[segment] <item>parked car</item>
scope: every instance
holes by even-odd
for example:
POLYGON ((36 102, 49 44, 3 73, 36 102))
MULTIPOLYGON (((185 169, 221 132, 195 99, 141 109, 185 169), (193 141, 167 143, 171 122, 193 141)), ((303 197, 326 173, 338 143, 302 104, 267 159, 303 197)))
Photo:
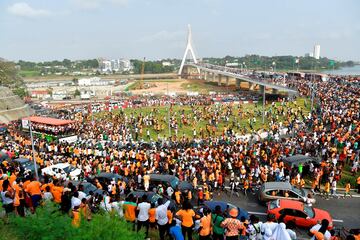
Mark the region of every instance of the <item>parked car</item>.
POLYGON ((201 206, 200 207, 200 208, 203 207, 209 208, 212 212, 213 213, 215 212, 215 208, 218 204, 221 208, 221 210, 226 216, 228 213, 228 209, 236 208, 238 210, 238 214, 237 219, 241 220, 241 217, 245 217, 245 219, 249 219, 249 215, 247 211, 232 204, 227 202, 221 201, 204 201, 203 205, 201 206))
POLYGON ((68 163, 57 163, 59 164, 52 165, 48 167, 41 169, 42 176, 43 175, 54 176, 58 179, 66 180, 67 179, 74 180, 78 180, 80 176, 81 172, 81 169, 76 168, 71 165, 68 163))
POLYGON ((90 182, 93 184, 95 184, 95 179, 99 179, 98 180, 103 187, 103 189, 107 189, 107 187, 110 183, 110 182, 114 180, 116 183, 119 179, 121 180, 125 180, 127 183, 127 179, 123 178, 121 175, 114 173, 113 173, 102 172, 94 176, 86 178, 86 181, 90 182))
POLYGON ((0 163, 2 163, 4 161, 8 161, 9 157, 8 154, 1 151, 0 152, 0 163))
POLYGON ((150 174, 150 187, 156 187, 160 184, 165 185, 163 186, 168 186, 170 185, 174 190, 178 187, 180 191, 191 190, 189 191, 193 190, 193 188, 192 184, 186 181, 180 181, 176 176, 172 175, 154 174, 150 174))
POLYGON ((329 225, 328 229, 333 229, 333 219, 327 211, 316 208, 311 207, 305 204, 298 201, 288 200, 282 200, 278 199, 268 203, 268 207, 267 212, 269 214, 274 214, 277 220, 282 215, 284 215, 284 222, 286 223, 291 220, 293 220, 297 226, 306 228, 310 228, 318 223, 324 219, 326 219, 329 221, 329 225))
POLYGON ((158 199, 163 198, 164 198, 164 202, 170 200, 170 203, 169 208, 172 209, 176 209, 176 205, 174 201, 167 196, 162 196, 152 191, 148 191, 136 190, 138 191, 133 191, 128 194, 127 197, 131 194, 136 198, 141 200, 141 199, 143 195, 147 195, 147 201, 152 204, 155 204, 153 205, 158 206, 158 202, 157 204, 158 199))
MULTIPOLYGON (((13 160, 10 162, 16 166, 16 167, 20 167, 21 171, 23 172, 27 171, 31 171, 33 174, 35 170, 35 166, 32 160, 25 158, 18 158, 13 160)), ((39 168, 38 164, 37 167, 38 168, 39 168)))
POLYGON ((305 155, 297 154, 298 155, 291 156, 284 159, 284 163, 285 167, 290 168, 290 169, 296 166, 299 166, 299 164, 302 164, 303 166, 311 163, 318 164, 320 164, 320 159, 318 158, 305 155))
POLYGON ((284 199, 300 201, 305 202, 309 201, 314 204, 316 201, 314 198, 308 199, 308 191, 304 189, 300 189, 294 186, 287 182, 267 182, 262 185, 262 186, 259 192, 259 200, 263 202, 265 202, 278 199, 284 199), (286 192, 288 195, 288 197, 285 196, 286 192))
POLYGON ((94 193, 98 193, 100 195, 104 195, 105 191, 100 189, 96 188, 96 186, 89 182, 83 181, 78 181, 73 180, 69 181, 66 181, 64 185, 65 186, 67 186, 70 181, 76 187, 81 184, 82 185, 84 190, 83 192, 87 195, 89 195, 91 190, 94 193))

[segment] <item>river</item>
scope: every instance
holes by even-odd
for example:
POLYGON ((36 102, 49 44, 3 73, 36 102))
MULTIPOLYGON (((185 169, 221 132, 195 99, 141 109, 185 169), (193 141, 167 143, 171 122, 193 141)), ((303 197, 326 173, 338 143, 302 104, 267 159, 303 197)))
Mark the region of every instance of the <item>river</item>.
POLYGON ((360 75, 360 65, 356 65, 352 67, 344 67, 339 69, 331 70, 327 70, 323 72, 325 73, 335 75, 360 75))

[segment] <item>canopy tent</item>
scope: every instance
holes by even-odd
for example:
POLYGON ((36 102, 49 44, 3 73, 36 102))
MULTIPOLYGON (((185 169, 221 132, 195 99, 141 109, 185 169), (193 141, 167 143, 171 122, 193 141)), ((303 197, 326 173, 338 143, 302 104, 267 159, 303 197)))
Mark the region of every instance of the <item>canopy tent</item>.
POLYGON ((320 163, 319 159, 314 157, 303 155, 298 154, 300 155, 296 155, 288 157, 284 159, 284 164, 289 166, 291 167, 295 166, 299 166, 299 165, 301 162, 303 166, 304 165, 308 163, 314 162, 316 163, 320 163))
POLYGON ((49 125, 56 126, 62 126, 70 124, 76 122, 72 120, 67 120, 51 118, 47 117, 35 116, 30 116, 32 117, 23 118, 23 120, 31 121, 32 123, 36 123, 49 125))

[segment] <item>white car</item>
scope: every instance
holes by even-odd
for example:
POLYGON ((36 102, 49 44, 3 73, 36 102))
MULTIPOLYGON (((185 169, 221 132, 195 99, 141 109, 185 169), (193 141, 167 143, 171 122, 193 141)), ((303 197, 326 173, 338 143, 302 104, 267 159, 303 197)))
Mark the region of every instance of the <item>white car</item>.
POLYGON ((41 170, 43 176, 45 174, 49 176, 54 176, 58 179, 67 180, 78 180, 81 173, 81 169, 76 168, 72 166, 68 163, 57 163, 59 164, 52 165, 41 170))

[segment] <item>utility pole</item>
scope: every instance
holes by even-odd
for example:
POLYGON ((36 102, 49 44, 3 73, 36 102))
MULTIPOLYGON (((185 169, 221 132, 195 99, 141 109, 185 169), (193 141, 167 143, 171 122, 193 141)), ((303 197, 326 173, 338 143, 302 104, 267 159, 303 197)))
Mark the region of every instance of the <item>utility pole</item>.
POLYGON ((32 124, 30 120, 29 119, 29 124, 30 134, 32 147, 32 151, 34 166, 35 176, 37 181, 39 181, 39 178, 37 169, 37 165, 35 155, 34 143, 32 129, 32 124))

